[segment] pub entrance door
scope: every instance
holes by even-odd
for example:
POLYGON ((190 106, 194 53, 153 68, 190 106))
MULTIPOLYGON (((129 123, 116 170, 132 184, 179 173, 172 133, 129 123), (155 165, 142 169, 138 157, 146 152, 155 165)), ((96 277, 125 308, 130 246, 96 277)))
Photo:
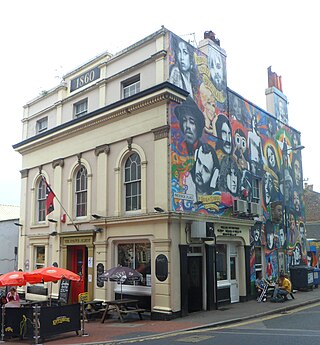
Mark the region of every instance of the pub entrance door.
POLYGON ((202 256, 188 256, 188 312, 193 312, 202 310, 202 298, 203 294, 202 293, 202 256))
POLYGON ((78 274, 82 278, 79 282, 72 281, 71 296, 71 303, 78 303, 78 295, 83 292, 87 291, 87 284, 88 286, 87 277, 88 267, 87 263, 88 261, 87 246, 68 246, 68 267, 70 267, 70 270, 78 274))

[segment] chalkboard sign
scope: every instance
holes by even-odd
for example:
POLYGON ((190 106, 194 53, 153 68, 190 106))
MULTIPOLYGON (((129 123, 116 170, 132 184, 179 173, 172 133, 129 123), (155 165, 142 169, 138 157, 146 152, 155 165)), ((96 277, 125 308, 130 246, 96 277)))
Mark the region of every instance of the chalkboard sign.
POLYGON ((155 267, 156 269, 156 276, 158 280, 162 282, 166 280, 168 276, 168 260, 166 256, 162 254, 161 254, 156 257, 155 267))
POLYGON ((60 282, 59 295, 59 302, 65 304, 69 303, 68 302, 70 289, 71 285, 71 281, 66 279, 62 279, 60 282))

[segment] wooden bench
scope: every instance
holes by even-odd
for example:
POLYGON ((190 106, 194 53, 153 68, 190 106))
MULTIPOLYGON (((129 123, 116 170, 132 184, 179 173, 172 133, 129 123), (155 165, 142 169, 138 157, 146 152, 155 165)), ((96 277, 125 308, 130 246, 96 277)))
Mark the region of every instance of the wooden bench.
POLYGON ((89 321, 91 319, 95 316, 101 317, 105 310, 105 308, 102 303, 104 302, 102 301, 92 301, 84 303, 84 312, 85 320, 89 321))
POLYGON ((140 314, 145 312, 145 309, 141 309, 141 308, 139 309, 132 309, 124 310, 120 310, 120 314, 125 314, 138 313, 140 319, 142 320, 142 315, 140 314))

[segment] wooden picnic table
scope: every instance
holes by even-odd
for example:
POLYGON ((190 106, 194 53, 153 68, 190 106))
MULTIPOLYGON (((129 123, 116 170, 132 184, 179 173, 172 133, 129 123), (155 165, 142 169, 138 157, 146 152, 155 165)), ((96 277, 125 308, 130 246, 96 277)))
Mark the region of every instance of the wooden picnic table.
POLYGON ((83 303, 84 307, 84 314, 85 320, 89 321, 91 318, 104 312, 105 308, 104 305, 104 301, 98 300, 94 300, 92 301, 88 301, 83 303))
POLYGON ((104 302, 105 305, 105 309, 102 316, 101 323, 104 323, 105 319, 108 317, 108 313, 111 311, 115 311, 122 323, 124 321, 123 315, 129 315, 127 314, 137 313, 139 316, 140 320, 142 320, 142 316, 141 313, 145 312, 145 309, 139 308, 138 303, 140 301, 133 299, 119 299, 115 300, 109 301, 104 302))

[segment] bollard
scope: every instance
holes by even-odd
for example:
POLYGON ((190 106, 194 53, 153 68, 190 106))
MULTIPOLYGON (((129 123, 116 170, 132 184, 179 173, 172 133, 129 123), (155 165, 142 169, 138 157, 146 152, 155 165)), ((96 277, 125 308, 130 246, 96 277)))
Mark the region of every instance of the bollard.
POLYGON ((4 342, 4 325, 5 319, 4 321, 5 317, 5 305, 2 305, 1 310, 2 315, 1 330, 1 343, 4 342))
POLYGON ((34 326, 34 338, 35 344, 41 345, 39 343, 40 334, 39 336, 39 312, 40 306, 37 304, 36 303, 34 307, 33 305, 34 326))
POLYGON ((87 333, 85 333, 85 326, 84 328, 85 322, 85 309, 84 302, 85 301, 81 300, 81 309, 82 313, 81 328, 81 336, 89 336, 89 334, 87 333))

